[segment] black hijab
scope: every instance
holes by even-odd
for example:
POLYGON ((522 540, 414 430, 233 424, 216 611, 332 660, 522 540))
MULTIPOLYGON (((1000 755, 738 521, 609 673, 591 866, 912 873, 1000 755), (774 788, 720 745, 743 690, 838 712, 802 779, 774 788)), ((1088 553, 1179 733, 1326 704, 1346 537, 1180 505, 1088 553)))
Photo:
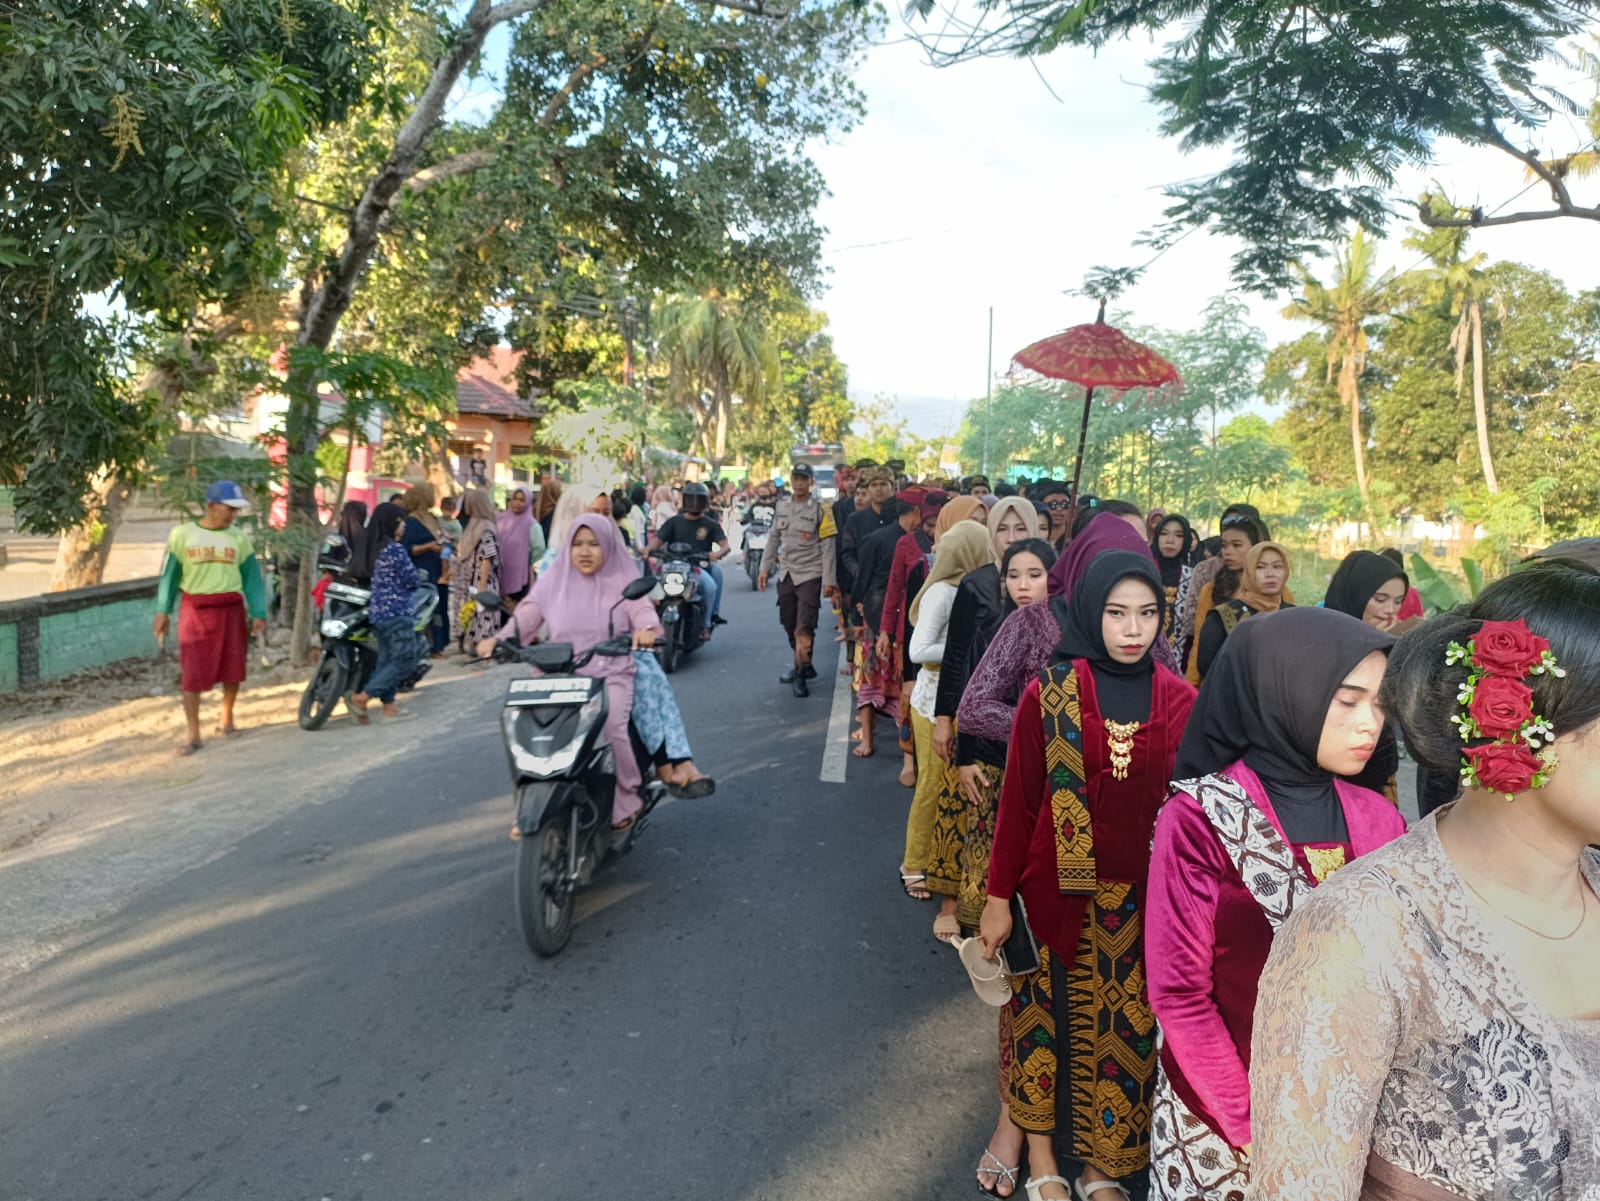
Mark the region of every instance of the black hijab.
POLYGON ((1054 657, 1057 662, 1079 659, 1087 661, 1093 671, 1101 716, 1112 721, 1148 721, 1151 705, 1151 680, 1155 667, 1150 649, 1135 663, 1123 663, 1111 657, 1103 641, 1103 615, 1110 593, 1124 580, 1137 577, 1151 588, 1158 610, 1158 631, 1164 618, 1165 597, 1161 579, 1153 564, 1142 554, 1129 551, 1104 551, 1094 558, 1064 604, 1067 612, 1060 620, 1062 636, 1054 657))
POLYGON ((1374 552, 1359 550, 1347 555, 1331 579, 1324 603, 1325 608, 1347 614, 1359 620, 1363 618, 1367 606, 1374 594, 1389 581, 1399 577, 1409 589, 1409 580, 1405 572, 1391 560, 1374 552))
POLYGON ((364 526, 368 513, 367 504, 361 501, 349 500, 343 505, 338 526, 338 532, 345 545, 340 556, 347 562, 353 557, 364 538, 364 526))
POLYGON ((1254 617, 1236 626, 1204 680, 1178 751, 1173 778, 1184 780, 1219 772, 1240 758, 1261 778, 1290 842, 1344 841, 1349 834, 1334 789, 1334 777, 1317 763, 1316 755, 1328 709, 1343 679, 1370 653, 1391 648, 1394 638, 1342 613, 1324 608, 1294 607, 1254 617))
POLYGON ((394 541, 397 526, 405 520, 406 512, 400 505, 386 501, 376 507, 362 532, 362 539, 357 543, 350 565, 350 574, 361 580, 370 580, 383 547, 390 541, 394 541))
POLYGON ((1190 544, 1194 537, 1194 531, 1185 517, 1177 514, 1168 514, 1161 519, 1150 542, 1150 548, 1159 568, 1162 581, 1165 587, 1178 587, 1181 583, 1183 570, 1191 561, 1190 544), (1175 522, 1180 524, 1184 541, 1178 553, 1172 556, 1164 556, 1159 547, 1160 539, 1166 526, 1175 522))

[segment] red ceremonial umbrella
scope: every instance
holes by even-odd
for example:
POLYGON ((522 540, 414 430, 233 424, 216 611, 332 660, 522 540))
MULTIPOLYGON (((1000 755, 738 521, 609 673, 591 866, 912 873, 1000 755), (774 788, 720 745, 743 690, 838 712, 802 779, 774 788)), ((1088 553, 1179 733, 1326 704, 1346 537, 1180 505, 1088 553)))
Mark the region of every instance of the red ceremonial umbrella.
POLYGON ((1031 344, 1014 356, 1014 364, 1046 378, 1070 382, 1086 388, 1072 489, 1073 504, 1077 501, 1092 398, 1096 390, 1126 391, 1139 388, 1167 394, 1181 387, 1181 379, 1175 366, 1147 347, 1105 323, 1105 304, 1102 300, 1095 323, 1076 326, 1031 344))

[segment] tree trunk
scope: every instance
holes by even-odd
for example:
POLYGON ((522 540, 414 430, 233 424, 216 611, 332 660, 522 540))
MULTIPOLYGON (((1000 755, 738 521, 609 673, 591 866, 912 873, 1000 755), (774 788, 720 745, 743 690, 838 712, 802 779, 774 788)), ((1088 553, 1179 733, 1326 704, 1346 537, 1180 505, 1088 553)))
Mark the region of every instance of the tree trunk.
POLYGON ((61 535, 49 587, 54 592, 92 586, 102 583, 109 556, 127 505, 135 489, 121 476, 102 471, 98 476, 86 520, 61 535))
POLYGON ((437 448, 424 463, 425 480, 433 485, 437 498, 441 500, 459 491, 459 485, 448 466, 448 441, 439 443, 437 448))
POLYGON ((1359 387, 1356 366, 1356 357, 1353 351, 1345 354, 1342 360, 1339 378, 1339 389, 1341 400, 1347 408, 1350 415, 1352 443, 1356 480, 1363 507, 1375 533, 1377 528, 1376 516, 1372 509, 1365 460, 1365 437, 1361 423, 1359 387))
POLYGON ((716 428, 713 454, 708 456, 711 462, 710 475, 713 479, 719 474, 722 463, 726 456, 727 436, 731 404, 731 400, 725 384, 719 386, 716 404, 716 428))
POLYGON ((1474 412, 1478 446, 1484 479, 1490 495, 1499 495, 1500 489, 1492 460, 1487 422, 1481 310, 1479 302, 1474 298, 1470 303, 1473 363, 1474 412))
MULTIPOLYGON (((495 8, 486 0, 476 0, 436 64, 410 115, 398 131, 390 156, 369 182, 350 215, 344 244, 327 268, 307 279, 302 287, 297 345, 328 350, 402 189, 416 174, 426 143, 441 126, 447 101, 466 68, 477 58, 488 34, 495 26, 541 6, 541 0, 509 0, 495 8)), ((286 425, 290 473, 287 501, 287 522, 303 557, 314 557, 323 532, 316 497, 315 453, 320 436, 320 406, 315 369, 292 366, 285 386, 289 401, 286 425)), ((290 652, 295 662, 304 662, 310 649, 309 608, 297 598, 290 652)), ((299 592, 309 595, 311 571, 299 572, 299 592)))

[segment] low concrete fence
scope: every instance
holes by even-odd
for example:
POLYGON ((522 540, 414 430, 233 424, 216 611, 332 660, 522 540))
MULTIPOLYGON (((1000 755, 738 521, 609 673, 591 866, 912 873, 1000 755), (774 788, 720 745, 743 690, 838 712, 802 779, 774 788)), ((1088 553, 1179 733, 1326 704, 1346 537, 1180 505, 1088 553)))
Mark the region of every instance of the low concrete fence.
POLYGON ((124 660, 155 656, 159 649, 153 634, 154 601, 158 581, 154 577, 49 594, 0 604, 0 694, 19 692, 91 668, 124 660))

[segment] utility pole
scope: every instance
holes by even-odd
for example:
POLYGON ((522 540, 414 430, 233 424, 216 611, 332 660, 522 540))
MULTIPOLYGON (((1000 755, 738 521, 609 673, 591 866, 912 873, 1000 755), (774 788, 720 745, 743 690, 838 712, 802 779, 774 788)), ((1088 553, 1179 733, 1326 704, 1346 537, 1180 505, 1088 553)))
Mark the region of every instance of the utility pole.
POLYGON ((992 304, 988 311, 988 349, 987 360, 982 473, 986 478, 989 474, 989 446, 992 403, 994 310, 992 304))

